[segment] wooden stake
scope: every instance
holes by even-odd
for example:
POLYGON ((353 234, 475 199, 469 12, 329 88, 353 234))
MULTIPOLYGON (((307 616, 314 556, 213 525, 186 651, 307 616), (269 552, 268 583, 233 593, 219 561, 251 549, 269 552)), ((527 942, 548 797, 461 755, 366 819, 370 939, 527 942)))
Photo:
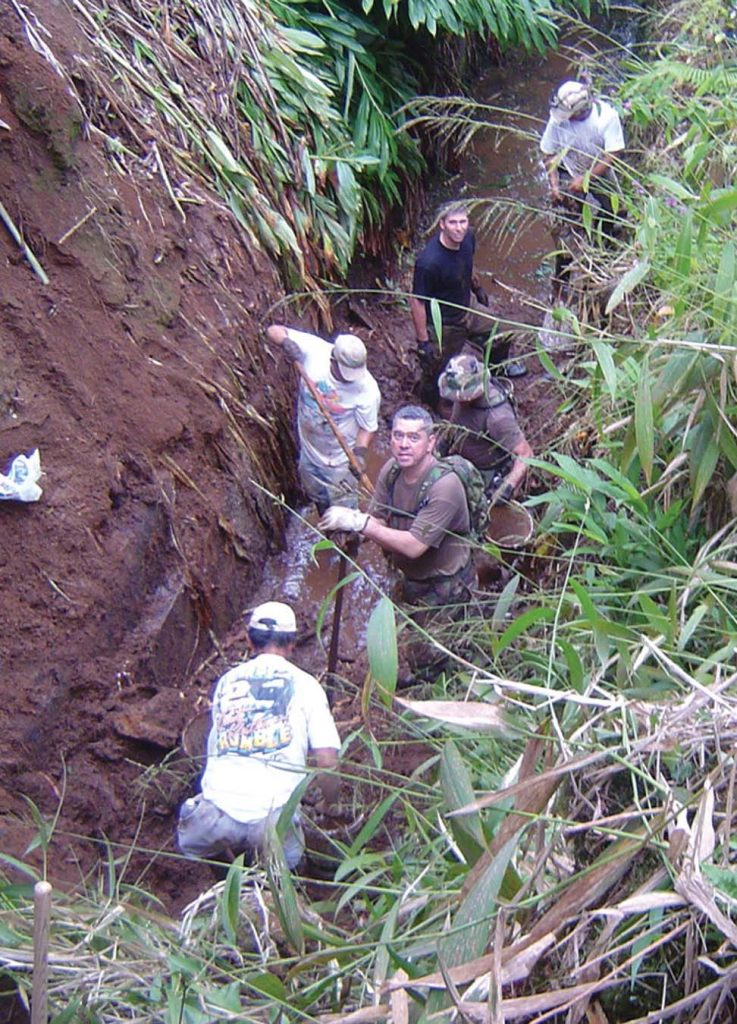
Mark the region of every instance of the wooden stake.
POLYGON ((34 959, 32 985, 31 1012, 31 1024, 48 1024, 48 952, 50 915, 52 899, 52 886, 47 881, 38 881, 34 888, 34 913, 33 936, 34 959))

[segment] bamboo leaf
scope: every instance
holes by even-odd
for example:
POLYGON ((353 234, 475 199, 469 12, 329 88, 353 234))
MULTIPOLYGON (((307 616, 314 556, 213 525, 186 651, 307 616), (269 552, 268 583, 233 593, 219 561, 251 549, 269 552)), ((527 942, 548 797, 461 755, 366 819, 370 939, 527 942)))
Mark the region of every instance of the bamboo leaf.
POLYGON ((499 892, 507 867, 518 844, 518 837, 515 835, 504 844, 466 896, 453 919, 450 934, 444 935, 438 942, 438 955, 448 967, 455 967, 481 956, 487 948, 494 909, 497 905, 499 892))
POLYGON ((433 328, 437 341, 439 349, 442 351, 442 319, 439 301, 433 298, 430 302, 431 321, 432 321, 433 328))
POLYGON ((397 703, 418 715, 454 725, 486 732, 493 732, 499 735, 512 735, 514 731, 507 719, 505 711, 497 705, 476 701, 432 701, 411 700, 395 697, 397 703))
POLYGON ((689 211, 684 218, 679 235, 676 246, 674 265, 675 272, 679 279, 684 282, 688 281, 691 269, 692 238, 693 228, 693 220, 692 215, 689 211))
POLYGON ((635 399, 635 434, 640 463, 649 485, 652 481, 654 454, 654 428, 653 407, 649 375, 648 363, 646 359, 642 366, 635 399))
POLYGON ((612 347, 606 342, 596 337, 592 337, 592 346, 598 362, 601 369, 610 395, 613 401, 616 399, 617 383, 617 373, 612 352, 612 347))
POLYGON ((547 605, 529 609, 518 616, 507 628, 499 638, 492 638, 492 646, 495 654, 499 655, 519 636, 533 626, 539 623, 552 621, 555 616, 555 610, 547 605))
POLYGON ((559 639, 558 644, 565 659, 568 672, 568 680, 573 689, 582 694, 585 690, 584 677, 584 673, 581 659, 572 644, 565 640, 559 639))
MULTIPOLYGON (((355 854, 370 841, 400 795, 399 792, 394 792, 384 798, 381 802, 373 811, 353 841, 348 851, 351 856, 355 854)), ((339 877, 340 866, 336 875, 336 881, 339 877)))
POLYGON ((237 933, 239 916, 241 889, 244 865, 244 855, 240 854, 233 862, 229 868, 220 902, 220 911, 223 928, 228 939, 232 946, 237 947, 238 943, 237 933))
MULTIPOLYGON (((440 764, 440 783, 448 813, 475 802, 475 795, 467 768, 455 744, 449 740, 444 746, 440 764)), ((469 863, 474 863, 486 846, 479 815, 475 812, 459 818, 455 817, 451 818, 451 827, 455 838, 469 863)))
POLYGON ((392 696, 395 692, 398 673, 398 655, 394 606, 389 598, 383 596, 371 612, 366 631, 366 643, 370 672, 379 689, 380 696, 386 705, 390 707, 392 696))
POLYGON ((723 328, 727 327, 731 310, 731 305, 734 301, 733 293, 735 278, 735 244, 732 240, 724 246, 715 280, 713 302, 713 315, 717 326, 723 328))
POLYGON ((266 834, 267 866, 267 875, 277 914, 287 940, 294 951, 301 955, 305 952, 305 938, 300 915, 296 892, 289 867, 286 862, 282 844, 273 825, 269 823, 266 834))
POLYGON ((704 217, 715 223, 724 223, 732 212, 737 208, 737 189, 730 189, 728 190, 714 190, 711 195, 717 195, 717 198, 710 201, 703 209, 704 217))
POLYGON ((515 573, 505 585, 497 600, 492 619, 492 629, 499 630, 502 628, 505 618, 514 600, 521 577, 515 573))
POLYGON ((243 982, 249 987, 261 994, 266 995, 278 1001, 283 1001, 287 999, 287 991, 283 981, 276 975, 270 972, 250 976, 243 982))
POLYGON ((651 174, 649 177, 651 182, 663 189, 671 195, 679 199, 690 200, 694 200, 698 197, 679 181, 667 176, 659 174, 651 174))
POLYGON ((714 474, 719 457, 720 450, 714 431, 712 422, 710 418, 704 418, 695 431, 695 438, 690 455, 690 461, 692 480, 692 493, 691 504, 692 510, 697 505, 714 474))
POLYGON ((648 274, 651 266, 647 260, 638 260, 632 268, 620 279, 608 301, 604 312, 608 315, 619 305, 626 295, 630 293, 648 274))

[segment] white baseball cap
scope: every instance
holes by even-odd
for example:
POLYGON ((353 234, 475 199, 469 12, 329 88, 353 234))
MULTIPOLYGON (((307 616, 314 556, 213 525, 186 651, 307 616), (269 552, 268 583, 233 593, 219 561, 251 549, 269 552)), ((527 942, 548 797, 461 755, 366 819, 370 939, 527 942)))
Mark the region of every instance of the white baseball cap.
POLYGON ((354 335, 348 334, 341 334, 336 337, 333 350, 334 357, 340 366, 341 372, 347 381, 357 381, 367 373, 366 363, 367 359, 366 347, 361 339, 354 335))
POLYGON ((277 634, 292 634, 297 632, 296 618, 293 610, 286 604, 272 601, 261 604, 253 610, 248 625, 249 629, 256 629, 277 634))

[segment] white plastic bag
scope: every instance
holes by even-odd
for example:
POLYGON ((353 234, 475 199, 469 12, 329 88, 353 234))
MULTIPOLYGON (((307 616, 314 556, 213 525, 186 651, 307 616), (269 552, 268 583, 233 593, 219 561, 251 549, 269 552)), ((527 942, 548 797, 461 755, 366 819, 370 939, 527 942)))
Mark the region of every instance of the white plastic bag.
POLYGON ((37 448, 29 456, 21 454, 12 459, 7 475, 0 474, 0 500, 15 500, 25 502, 38 501, 43 491, 36 481, 40 478, 41 472, 39 452, 37 448))

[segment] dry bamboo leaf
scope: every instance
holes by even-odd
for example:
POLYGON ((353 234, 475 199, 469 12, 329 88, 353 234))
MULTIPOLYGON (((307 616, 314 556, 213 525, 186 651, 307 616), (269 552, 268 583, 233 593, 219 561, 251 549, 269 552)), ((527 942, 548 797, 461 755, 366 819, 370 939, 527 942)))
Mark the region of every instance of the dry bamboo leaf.
POLYGON ((684 898, 673 892, 653 892, 632 896, 622 901, 611 908, 602 908, 597 912, 602 914, 615 913, 623 915, 641 913, 657 909, 682 906, 684 902, 684 898))
MULTIPOLYGON (((402 987, 397 987, 392 990, 390 996, 391 1018, 392 1024, 409 1024, 409 999, 406 990, 402 987)), ((395 974, 393 980, 402 983, 408 981, 408 974, 402 969, 398 969, 395 974)))
POLYGON ((508 736, 513 734, 514 729, 506 720, 505 712, 497 705, 476 701, 450 701, 430 700, 426 701, 412 700, 396 697, 396 702, 416 714, 453 725, 485 731, 496 731, 508 736))
POLYGON ((587 1024, 608 1024, 608 1020, 599 1002, 595 1001, 591 1007, 589 1007, 586 1013, 587 1024))
POLYGON ((593 903, 598 902, 609 889, 630 869, 634 855, 649 839, 651 833, 642 834, 617 841, 602 854, 587 871, 581 872, 578 878, 563 891, 560 897, 533 926, 529 933, 511 947, 512 952, 528 948, 543 935, 557 932, 571 919, 577 917, 593 903))
MULTIPOLYGON (((518 786, 522 787, 516 794, 514 800, 514 810, 509 813, 486 850, 469 872, 463 886, 463 894, 467 893, 509 840, 529 822, 530 816, 540 814, 547 805, 561 780, 561 776, 550 778, 544 770, 539 776, 534 772, 547 738, 537 736, 527 744, 520 763, 518 786)), ((552 756, 548 745, 547 756, 552 756)))
MULTIPOLYGON (((526 979, 540 956, 552 946, 557 939, 551 932, 513 955, 508 948, 502 950, 501 956, 502 964, 500 978, 502 986, 526 979)), ((471 982, 477 982, 495 968, 496 955, 492 953, 448 969, 447 974, 454 984, 461 985, 471 982)), ((439 972, 406 981, 398 981, 398 971, 392 980, 385 986, 385 990, 390 992, 398 987, 444 989, 446 985, 443 974, 439 972)))
MULTIPOLYGON (((564 776, 605 759, 609 756, 609 751, 602 750, 594 753, 587 754, 563 763, 541 773, 534 778, 537 782, 558 780, 564 776)), ((470 814, 513 797, 529 788, 531 782, 527 779, 502 790, 487 794, 467 805, 452 812, 452 815, 470 814)))
POLYGON ((700 866, 703 862, 711 860, 716 844, 715 832, 713 823, 714 805, 714 793, 710 778, 705 778, 703 791, 699 802, 690 837, 687 856, 691 859, 694 871, 700 874, 700 866))
POLYGON ((344 1014, 326 1014, 320 1015, 314 1018, 322 1024, 374 1024, 374 1022, 386 1020, 391 1010, 387 1004, 378 1004, 380 1005, 366 1007, 344 1014))
POLYGON ((681 873, 675 881, 676 892, 682 895, 686 901, 704 914, 733 945, 737 948, 737 927, 717 906, 714 900, 711 887, 706 884, 702 878, 692 874, 689 870, 681 873))
MULTIPOLYGON (((503 1021, 511 1021, 535 1014, 566 1008, 582 998, 603 990, 621 982, 612 980, 575 986, 565 989, 557 989, 533 995, 504 999, 502 1006, 503 1021)), ((464 1002, 460 1003, 459 1010, 466 1016, 479 1024, 491 1024, 487 1003, 464 1002)))

